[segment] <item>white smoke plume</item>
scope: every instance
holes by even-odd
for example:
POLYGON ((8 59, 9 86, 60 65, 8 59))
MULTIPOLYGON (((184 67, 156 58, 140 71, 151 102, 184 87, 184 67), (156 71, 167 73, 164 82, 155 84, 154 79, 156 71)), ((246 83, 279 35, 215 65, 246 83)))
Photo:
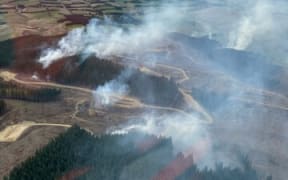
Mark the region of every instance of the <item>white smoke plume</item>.
POLYGON ((39 61, 43 66, 45 68, 49 67, 50 64, 59 59, 67 56, 71 56, 82 50, 83 50, 82 39, 83 30, 82 28, 80 29, 76 29, 69 32, 67 36, 61 39, 58 43, 58 48, 49 48, 44 50, 41 54, 39 61))
POLYGON ((201 121, 197 115, 192 113, 188 116, 184 116, 177 114, 167 114, 161 115, 152 113, 146 113, 141 117, 142 121, 136 120, 132 120, 126 124, 111 128, 107 130, 107 133, 114 134, 125 134, 129 132, 138 131, 146 133, 155 135, 159 137, 171 137, 172 141, 174 145, 174 153, 177 154, 181 152, 186 156, 193 155, 195 162, 199 168, 203 168, 207 167, 212 169, 216 167, 217 164, 221 162, 225 166, 236 167, 240 167, 241 165, 237 160, 236 153, 231 153, 231 149, 222 150, 217 150, 213 147, 217 144, 217 140, 211 136, 211 134, 207 125, 201 121))
POLYGON ((190 28, 191 34, 198 36, 206 36, 212 39, 219 41, 223 46, 240 50, 246 50, 265 55, 275 62, 287 65, 287 59, 288 25, 287 23, 288 1, 284 0, 207 0, 206 7, 201 7, 191 11, 190 20, 198 25, 194 28, 190 28))
POLYGON ((210 139, 209 134, 204 125, 200 121, 198 116, 191 114, 191 116, 184 116, 176 114, 169 114, 163 115, 147 113, 141 117, 144 121, 137 122, 133 121, 119 127, 113 129, 109 129, 108 132, 112 134, 123 134, 127 133, 131 131, 138 131, 159 136, 170 137, 172 138, 174 144, 176 145, 175 148, 176 153, 179 152, 183 152, 187 150, 191 145, 200 141, 204 139, 210 139))
POLYGON ((93 55, 99 58, 107 58, 114 55, 120 55, 134 53, 155 47, 157 43, 169 32, 176 31, 178 27, 177 23, 180 22, 183 17, 183 7, 176 8, 172 5, 168 5, 159 9, 152 9, 146 10, 142 25, 134 27, 130 27, 126 30, 117 24, 113 23, 107 19, 102 22, 96 19, 91 20, 89 24, 85 27, 73 30, 66 36, 61 39, 56 47, 47 49, 42 52, 39 61, 45 69, 53 62, 61 58, 78 54, 93 55))
POLYGON ((228 46, 235 49, 240 50, 245 50, 253 41, 255 37, 256 36, 261 35, 267 33, 272 27, 273 29, 272 13, 272 9, 271 5, 268 1, 258 0, 258 1, 254 7, 246 15, 244 15, 243 19, 240 21, 239 26, 236 30, 230 33, 230 37, 228 46))
POLYGON ((101 86, 98 86, 94 92, 93 91, 94 101, 95 107, 98 108, 107 107, 112 105, 116 103, 119 99, 119 97, 123 96, 128 95, 129 91, 129 87, 128 86, 125 82, 125 80, 131 76, 131 72, 127 69, 128 70, 124 70, 117 78, 110 81, 101 86))
POLYGON ((93 92, 94 100, 96 108, 108 106, 112 105, 117 102, 117 99, 114 97, 116 96, 120 96, 127 95, 129 91, 127 90, 129 89, 127 85, 120 82, 116 80, 112 80, 102 86, 97 87, 97 89, 93 92))

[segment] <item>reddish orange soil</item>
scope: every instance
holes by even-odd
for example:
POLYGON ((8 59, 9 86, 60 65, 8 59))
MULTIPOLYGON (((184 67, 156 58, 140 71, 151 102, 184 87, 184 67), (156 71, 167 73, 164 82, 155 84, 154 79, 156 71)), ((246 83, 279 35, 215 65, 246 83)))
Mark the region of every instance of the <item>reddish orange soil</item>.
POLYGON ((175 160, 174 160, 160 171, 157 175, 152 178, 154 180, 173 180, 180 175, 187 169, 193 165, 194 163, 194 161, 192 155, 190 155, 186 157, 181 153, 180 153, 175 160))
POLYGON ((13 39, 12 42, 13 45, 11 50, 14 55, 15 58, 12 65, 12 69, 21 72, 27 73, 31 73, 31 71, 36 71, 42 69, 42 65, 38 63, 37 62, 38 57, 39 58, 41 50, 45 47, 52 46, 56 44, 57 42, 62 36, 42 37, 43 36, 31 35, 29 36, 25 36, 18 38, 13 39))
POLYGON ((64 35, 56 36, 46 37, 35 35, 29 35, 31 36, 26 36, 14 39, 12 43, 13 45, 11 50, 14 55, 15 59, 14 59, 10 69, 16 72, 22 74, 17 77, 24 80, 31 79, 31 76, 35 73, 37 74, 38 78, 42 79, 46 79, 48 74, 52 78, 56 76, 64 66, 67 59, 73 59, 73 57, 64 58, 50 65, 50 67, 46 69, 43 69, 42 64, 38 63, 37 61, 40 55, 42 49, 46 47, 52 47, 56 45, 58 40, 64 35))
POLYGON ((85 174, 91 170, 91 168, 89 167, 85 167, 83 168, 75 169, 70 171, 66 173, 60 178, 58 179, 61 180, 73 180, 80 176, 85 174))
POLYGON ((64 14, 65 18, 57 21, 60 23, 68 21, 66 22, 69 22, 65 25, 84 25, 88 24, 91 18, 92 17, 81 15, 74 14, 72 15, 65 15, 64 14))
POLYGON ((162 141, 162 138, 158 138, 155 136, 151 137, 146 138, 140 142, 139 141, 136 145, 136 148, 139 152, 144 153, 142 152, 146 152, 157 145, 162 141))

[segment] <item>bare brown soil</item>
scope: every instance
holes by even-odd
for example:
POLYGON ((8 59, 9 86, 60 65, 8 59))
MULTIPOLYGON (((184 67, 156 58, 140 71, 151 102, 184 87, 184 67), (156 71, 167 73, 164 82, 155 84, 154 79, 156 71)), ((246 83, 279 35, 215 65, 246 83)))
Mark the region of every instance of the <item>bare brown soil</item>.
POLYGON ((64 22, 68 22, 67 25, 84 25, 88 24, 91 18, 92 17, 82 15, 78 15, 74 14, 76 15, 64 15, 65 18, 57 21, 60 23, 64 22))

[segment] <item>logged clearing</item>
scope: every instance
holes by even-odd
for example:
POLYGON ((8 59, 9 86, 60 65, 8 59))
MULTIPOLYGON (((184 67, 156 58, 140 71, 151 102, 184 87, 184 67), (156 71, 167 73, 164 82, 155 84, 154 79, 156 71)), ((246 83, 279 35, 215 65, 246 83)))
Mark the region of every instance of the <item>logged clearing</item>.
POLYGON ((10 81, 14 79, 15 79, 16 75, 17 74, 7 71, 0 71, 0 77, 5 81, 10 81))
POLYGON ((21 123, 9 126, 7 126, 4 130, 0 131, 0 142, 13 142, 20 138, 23 133, 30 128, 36 126, 50 126, 67 127, 67 128, 71 127, 71 125, 61 124, 40 123, 39 123, 28 121, 23 121, 21 123))

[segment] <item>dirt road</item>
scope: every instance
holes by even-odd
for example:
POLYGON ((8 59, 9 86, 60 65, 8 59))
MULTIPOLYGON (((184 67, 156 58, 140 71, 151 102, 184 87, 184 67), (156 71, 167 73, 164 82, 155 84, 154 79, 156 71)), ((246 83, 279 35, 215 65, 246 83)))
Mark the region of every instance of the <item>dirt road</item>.
MULTIPOLYGON (((144 104, 137 99, 132 97, 126 96, 111 95, 111 97, 116 99, 116 102, 120 102, 122 103, 118 103, 120 107, 125 108, 148 108, 158 110, 170 111, 172 112, 179 113, 183 114, 187 116, 191 116, 190 112, 183 111, 185 110, 169 107, 165 107, 153 105, 144 104)), ((0 73, 0 77, 1 77, 6 81, 13 81, 20 84, 45 86, 57 88, 68 89, 79 91, 92 95, 94 91, 90 89, 72 86, 58 84, 50 82, 28 81, 24 81, 16 78, 17 74, 14 73, 9 71, 1 71, 0 73)), ((213 121, 211 117, 203 108, 200 108, 200 106, 190 95, 186 94, 185 95, 185 100, 186 98, 188 104, 190 104, 192 108, 193 108, 201 114, 203 114, 204 119, 205 120, 200 122, 205 123, 207 122, 210 123, 213 121)), ((183 90, 182 93, 184 93, 183 90)))

